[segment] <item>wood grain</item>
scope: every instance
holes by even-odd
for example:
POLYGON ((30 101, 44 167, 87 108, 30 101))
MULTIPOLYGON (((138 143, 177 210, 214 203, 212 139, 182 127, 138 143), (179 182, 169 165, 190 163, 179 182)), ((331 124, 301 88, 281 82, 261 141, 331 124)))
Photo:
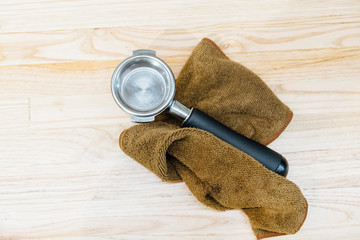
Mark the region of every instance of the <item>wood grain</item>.
POLYGON ((37 239, 88 239, 92 240, 119 239, 133 240, 152 239, 255 239, 247 217, 240 211, 217 212, 202 205, 194 198, 183 183, 173 184, 165 183, 122 152, 118 146, 118 135, 125 129, 133 125, 126 114, 117 107, 111 96, 109 85, 112 72, 119 62, 137 48, 150 48, 156 50, 177 75, 194 47, 204 36, 213 39, 230 58, 243 64, 263 78, 269 86, 294 112, 294 117, 288 128, 270 147, 286 155, 290 163, 289 179, 299 186, 309 202, 308 217, 302 229, 295 235, 279 237, 275 239, 359 239, 360 229, 360 26, 360 1, 195 1, 148 1, 90 0, 60 1, 48 0, 12 1, 6 0, 0 3, 0 240, 37 239))

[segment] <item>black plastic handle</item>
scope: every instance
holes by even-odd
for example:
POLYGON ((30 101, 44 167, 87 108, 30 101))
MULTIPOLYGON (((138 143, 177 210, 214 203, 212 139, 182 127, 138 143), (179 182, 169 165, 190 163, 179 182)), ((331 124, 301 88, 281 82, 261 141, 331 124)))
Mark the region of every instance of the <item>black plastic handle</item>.
POLYGON ((201 129, 209 132, 238 149, 244 152, 252 157, 258 161, 270 170, 282 176, 286 177, 288 170, 288 162, 283 156, 267 147, 240 134, 226 126, 199 110, 193 107, 191 114, 185 121, 182 126, 187 127, 193 127, 201 129))

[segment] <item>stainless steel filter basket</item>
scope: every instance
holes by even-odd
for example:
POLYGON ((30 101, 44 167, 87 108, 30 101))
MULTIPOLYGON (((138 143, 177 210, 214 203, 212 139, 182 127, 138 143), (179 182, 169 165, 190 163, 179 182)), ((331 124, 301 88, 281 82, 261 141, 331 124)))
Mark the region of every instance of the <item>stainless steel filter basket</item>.
POLYGON ((175 93, 175 80, 172 72, 165 62, 156 57, 155 51, 149 50, 138 50, 133 52, 133 56, 126 59, 115 69, 112 79, 111 85, 113 97, 119 106, 126 112, 130 114, 132 121, 139 122, 146 122, 153 121, 155 116, 159 114, 169 107, 173 100, 175 93))

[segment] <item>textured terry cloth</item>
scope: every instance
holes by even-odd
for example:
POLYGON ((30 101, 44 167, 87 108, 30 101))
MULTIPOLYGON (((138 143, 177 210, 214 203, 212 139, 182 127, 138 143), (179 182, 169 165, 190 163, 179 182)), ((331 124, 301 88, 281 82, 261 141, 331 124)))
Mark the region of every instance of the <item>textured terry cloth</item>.
MULTIPOLYGON (((180 128, 178 122, 162 113, 155 122, 136 125, 122 132, 119 140, 121 149, 128 155, 153 172, 164 181, 173 182, 184 181, 189 189, 200 202, 217 210, 240 209, 248 216, 254 232, 258 239, 287 234, 292 234, 298 231, 306 218, 307 210, 307 203, 299 188, 295 184, 281 176, 270 171, 248 155, 205 131, 193 128, 180 128)), ((243 66, 228 59, 222 51, 210 39, 203 39, 194 50, 176 80, 176 99, 185 105, 198 108, 224 124, 246 136, 266 145, 278 137, 289 123, 292 117, 292 113, 288 107, 280 101, 258 76, 243 66)))

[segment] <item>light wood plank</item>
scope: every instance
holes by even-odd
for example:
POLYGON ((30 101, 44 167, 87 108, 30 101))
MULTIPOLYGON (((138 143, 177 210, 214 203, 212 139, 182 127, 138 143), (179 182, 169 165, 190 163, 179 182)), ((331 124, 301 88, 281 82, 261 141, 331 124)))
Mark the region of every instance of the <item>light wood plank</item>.
POLYGON ((155 49, 162 57, 187 56, 202 37, 207 37, 212 39, 228 54, 234 53, 234 57, 240 53, 252 52, 303 49, 336 48, 341 47, 360 47, 360 24, 356 22, 346 23, 341 22, 337 24, 296 26, 292 25, 251 27, 242 24, 236 25, 232 23, 222 24, 218 23, 194 28, 176 28, 168 29, 159 32, 158 26, 136 27, 100 28, 60 31, 13 33, 6 33, 0 34, 0 44, 2 51, 0 59, 0 65, 16 65, 91 60, 117 60, 122 59, 130 55, 132 50, 142 48, 155 49))
MULTIPOLYGON (((235 52, 228 54, 233 60, 241 63, 262 77, 265 82, 277 93, 285 92, 292 93, 304 93, 308 92, 329 93, 331 98, 331 93, 360 93, 360 86, 357 82, 360 71, 360 46, 359 48, 323 49, 253 52, 235 52), (311 70, 313 74, 306 74, 311 70)), ((110 94, 110 81, 113 71, 120 61, 85 61, 65 63, 43 64, 0 67, 0 95, 4 97, 16 97, 20 94, 31 97, 40 96, 70 96, 97 94, 110 94)), ((188 56, 162 57, 172 69, 175 75, 178 75, 188 56)))
POLYGON ((359 20, 360 6, 356 0, 334 1, 330 4, 320 1, 293 1, 279 0, 275 2, 261 1, 245 1, 241 2, 228 0, 222 1, 202 1, 178 0, 169 3, 163 0, 137 2, 126 0, 119 0, 89 1, 83 0, 67 1, 41 0, 32 0, 30 1, 3 1, 0 6, 2 12, 0 20, 1 24, 0 32, 22 32, 50 30, 108 27, 119 26, 133 27, 156 26, 161 31, 171 28, 183 27, 185 22, 187 28, 200 27, 217 23, 242 23, 252 27, 277 25, 324 25, 336 23, 353 22, 359 20))

